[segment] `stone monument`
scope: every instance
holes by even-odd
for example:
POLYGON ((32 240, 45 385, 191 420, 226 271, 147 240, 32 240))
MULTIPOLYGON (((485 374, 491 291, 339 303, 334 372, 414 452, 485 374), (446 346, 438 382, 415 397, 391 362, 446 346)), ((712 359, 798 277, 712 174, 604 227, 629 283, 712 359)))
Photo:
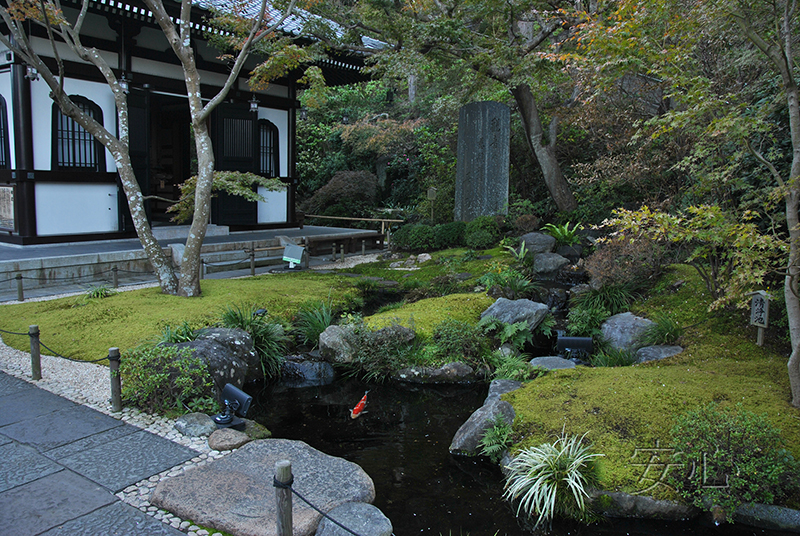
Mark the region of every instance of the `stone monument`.
POLYGON ((510 109, 502 103, 488 101, 468 104, 461 108, 459 116, 456 181, 454 215, 456 221, 470 221, 479 216, 506 213, 508 201, 509 176, 510 128, 510 109))

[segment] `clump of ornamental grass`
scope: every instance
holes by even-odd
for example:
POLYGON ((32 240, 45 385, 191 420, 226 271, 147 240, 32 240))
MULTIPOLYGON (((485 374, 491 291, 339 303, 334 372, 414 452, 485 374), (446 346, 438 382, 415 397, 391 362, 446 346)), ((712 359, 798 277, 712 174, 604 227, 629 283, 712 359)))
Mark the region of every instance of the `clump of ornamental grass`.
POLYGON ((563 431, 556 441, 521 450, 507 467, 508 473, 503 498, 518 503, 517 515, 523 512, 528 516, 537 518, 534 529, 543 524, 550 526, 555 517, 566 517, 586 523, 591 522, 595 517, 590 508, 588 489, 596 484, 598 479, 594 460, 602 454, 592 453, 589 445, 583 443, 585 436, 567 436, 563 431))

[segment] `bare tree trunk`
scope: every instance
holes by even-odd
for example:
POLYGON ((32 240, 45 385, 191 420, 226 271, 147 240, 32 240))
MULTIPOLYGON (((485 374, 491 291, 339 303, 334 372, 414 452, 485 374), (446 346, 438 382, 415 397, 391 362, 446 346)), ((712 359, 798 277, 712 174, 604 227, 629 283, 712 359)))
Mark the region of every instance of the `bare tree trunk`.
POLYGON ((548 145, 542 145, 544 134, 538 110, 529 86, 525 84, 520 84, 511 90, 519 109, 528 144, 535 156, 543 173, 545 183, 559 211, 568 212, 577 209, 577 203, 561 170, 555 154, 556 138, 556 118, 551 121, 548 145))

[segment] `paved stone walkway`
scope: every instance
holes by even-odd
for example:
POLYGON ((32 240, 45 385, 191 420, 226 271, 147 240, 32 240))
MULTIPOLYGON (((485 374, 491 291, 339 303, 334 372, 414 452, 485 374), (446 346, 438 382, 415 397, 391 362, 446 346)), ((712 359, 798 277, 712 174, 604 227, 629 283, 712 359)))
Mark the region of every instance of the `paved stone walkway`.
POLYGON ((133 492, 140 481, 155 478, 153 486, 159 481, 159 473, 199 458, 198 452, 118 419, 61 397, 5 373, 0 373, 0 526, 16 536, 39 535, 180 535, 184 533, 121 500, 127 490, 133 492))

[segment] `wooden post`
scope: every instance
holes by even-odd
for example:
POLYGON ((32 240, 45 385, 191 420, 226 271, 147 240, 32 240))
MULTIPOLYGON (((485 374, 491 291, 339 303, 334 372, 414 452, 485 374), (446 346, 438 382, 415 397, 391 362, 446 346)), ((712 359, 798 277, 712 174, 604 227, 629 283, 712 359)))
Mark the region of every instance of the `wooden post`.
POLYGON ((341 244, 340 249, 341 258, 341 262, 344 262, 345 256, 345 245, 343 244, 341 244))
POLYGON ((332 244, 332 253, 331 258, 332 256, 332 261, 335 262, 336 260, 336 243, 332 244))
POLYGON ((254 242, 251 242, 250 253, 250 274, 251 276, 255 276, 255 246, 254 242))
POLYGON ((202 281, 205 277, 206 273, 206 266, 205 261, 201 259, 200 263, 199 276, 202 281))
POLYGON ((18 301, 24 301, 23 279, 22 274, 18 273, 17 275, 16 273, 17 287, 18 301))
POLYGON ((40 334, 38 325, 29 325, 29 331, 31 354, 31 377, 33 381, 42 380, 41 371, 40 346, 40 334))
POLYGON ((112 412, 118 412, 122 411, 121 394, 120 357, 120 352, 118 347, 111 347, 108 356, 109 362, 112 412))
MULTIPOLYGON (((276 523, 278 536, 293 536, 292 505, 292 489, 276 486, 277 516, 276 523)), ((278 483, 291 485, 292 478, 291 462, 288 460, 281 460, 275 463, 275 479, 278 483)))
POLYGON ((366 240, 362 239, 361 244, 361 255, 363 256, 365 255, 366 247, 366 240))
POLYGON ((113 288, 118 288, 119 286, 119 282, 118 269, 117 265, 112 268, 112 280, 113 288))

